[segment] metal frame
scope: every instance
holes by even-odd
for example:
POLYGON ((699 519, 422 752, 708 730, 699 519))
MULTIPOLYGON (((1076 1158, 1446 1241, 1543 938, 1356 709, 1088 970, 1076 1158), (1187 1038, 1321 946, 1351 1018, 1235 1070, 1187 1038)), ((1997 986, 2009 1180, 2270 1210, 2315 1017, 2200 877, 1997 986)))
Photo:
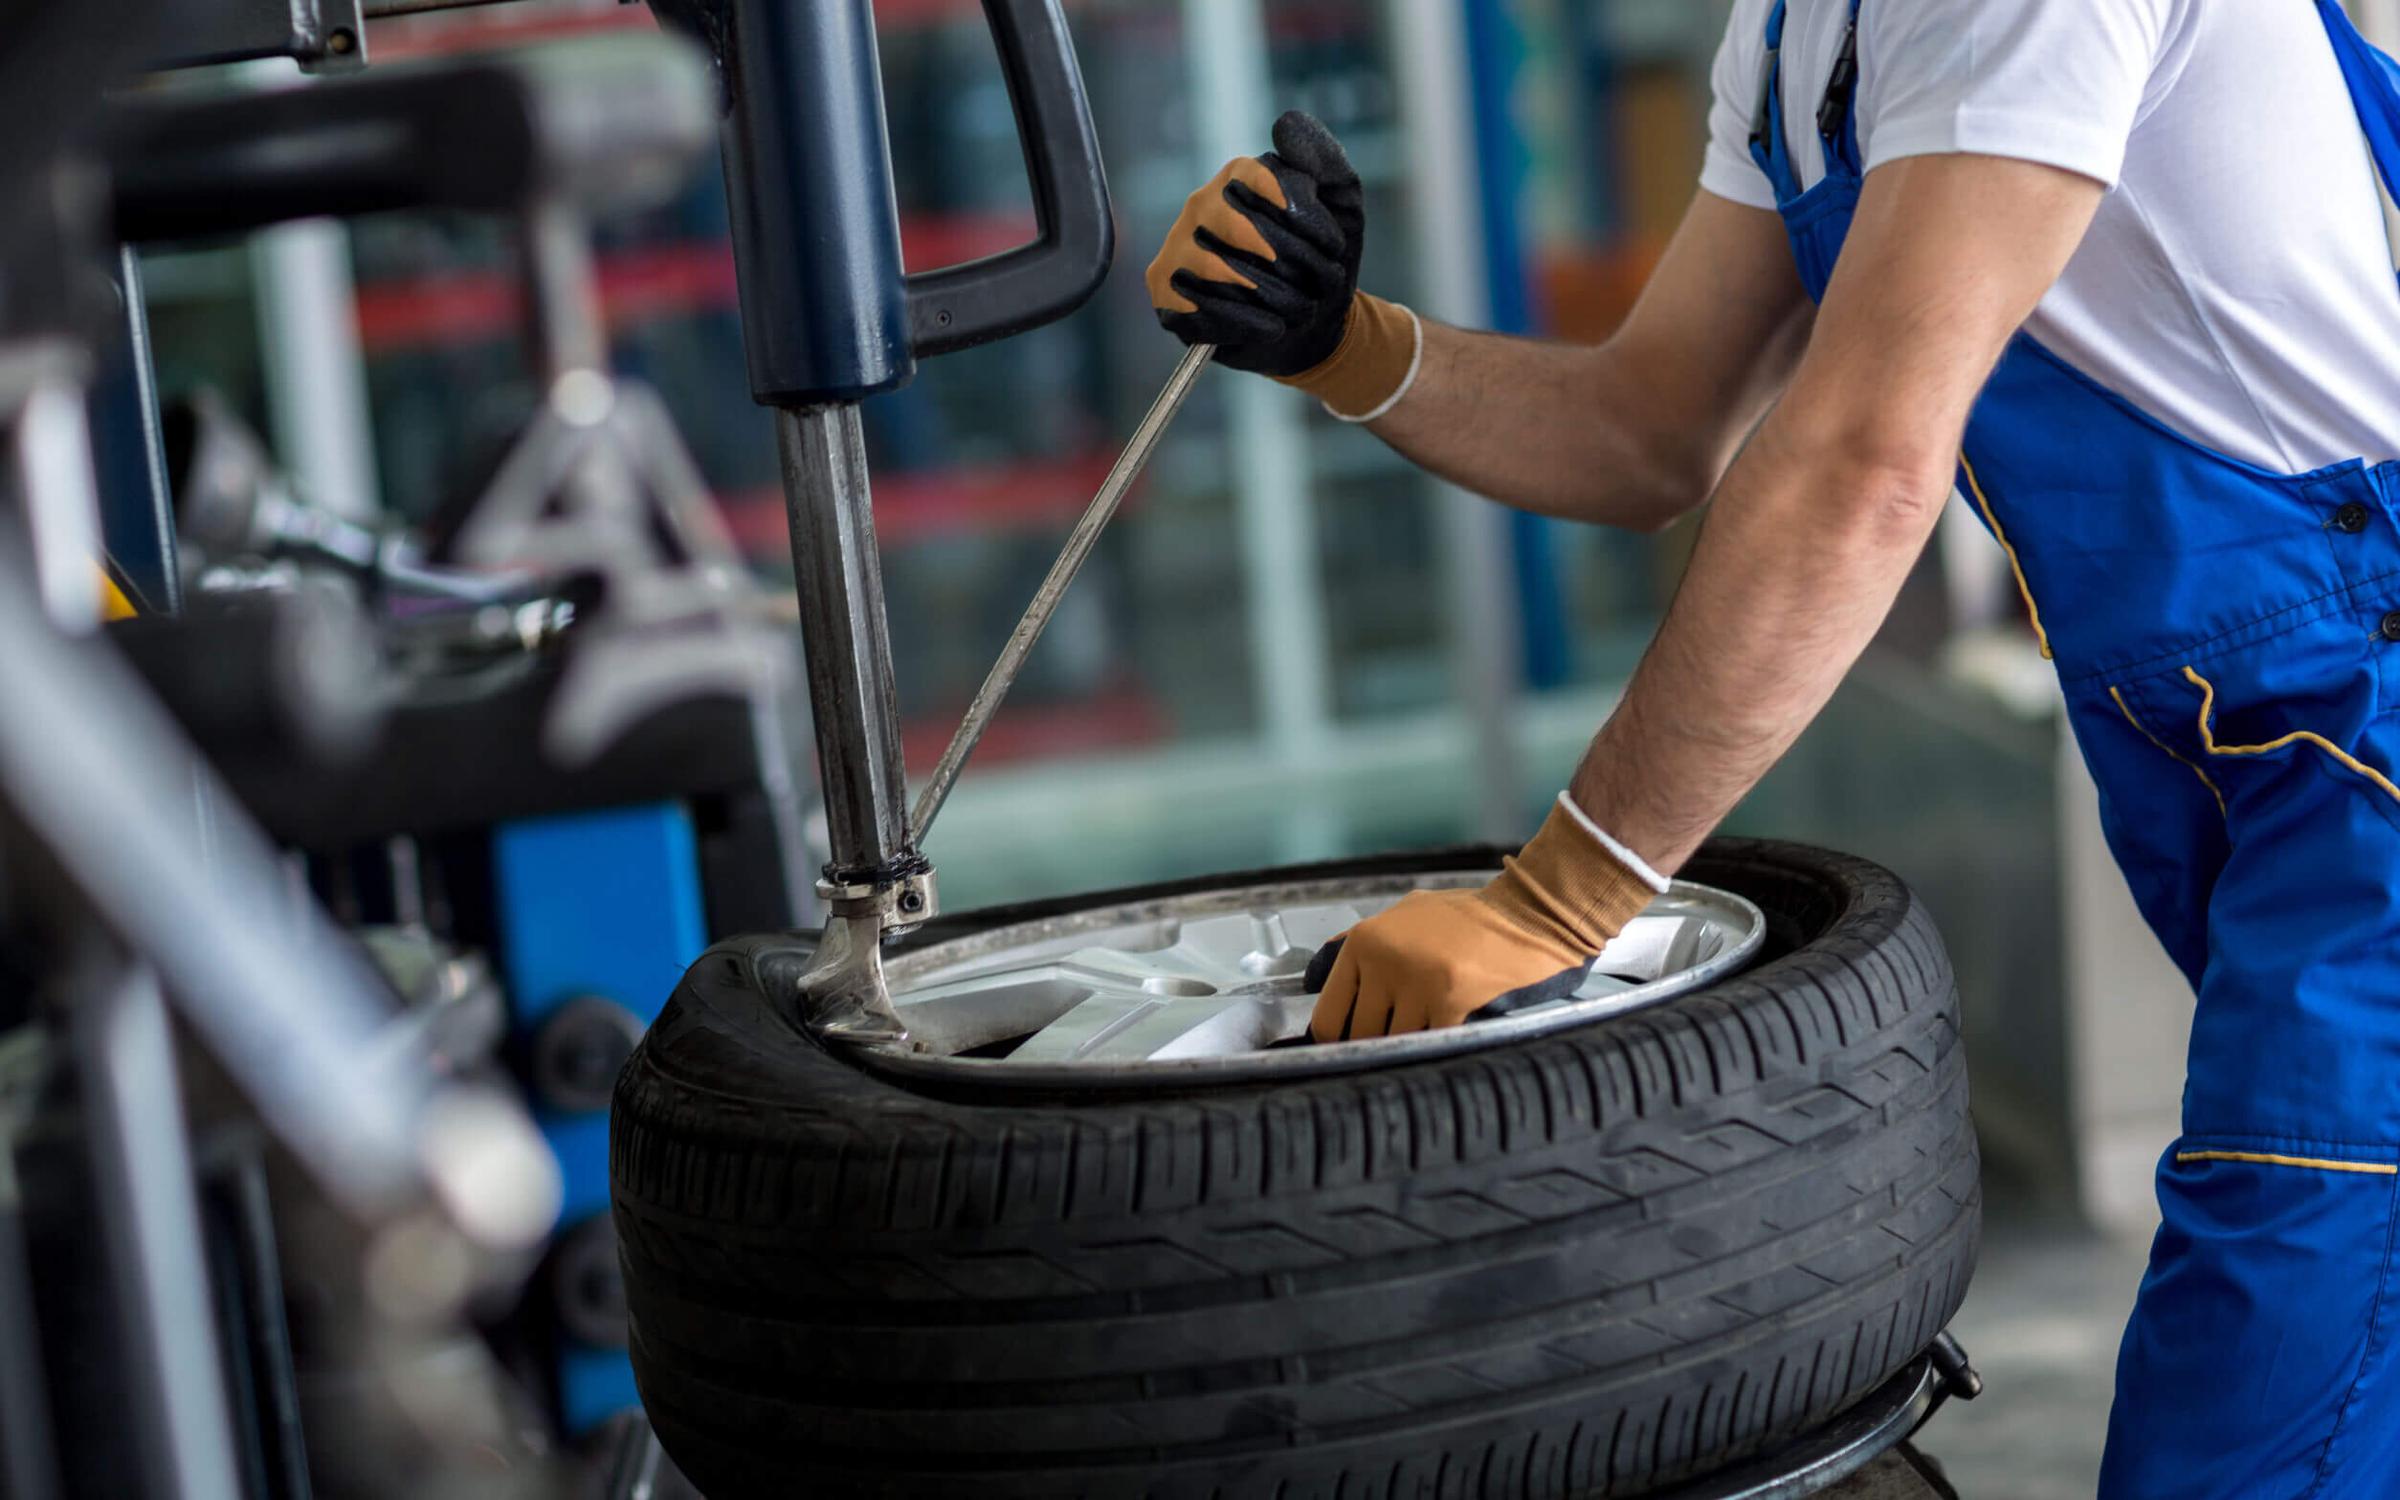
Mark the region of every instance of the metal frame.
MULTIPOLYGON (((1470 85, 1462 61, 1469 56, 1466 16, 1456 0, 1385 0, 1395 35, 1394 60, 1411 163, 1410 225, 1423 252, 1421 312, 1468 327, 1490 326, 1490 284, 1481 233, 1480 170, 1470 85)), ((1510 556, 1509 521, 1501 509, 1453 485, 1435 482, 1437 514, 1445 561, 1454 693, 1477 744, 1474 761, 1482 773, 1473 808, 1477 837, 1512 841, 1522 835, 1521 748, 1515 713, 1521 679, 1518 579, 1510 556)))
MULTIPOLYGON (((1330 641, 1323 598, 1316 503, 1308 480, 1311 442, 1304 403, 1266 381, 1247 379, 1226 386, 1227 433, 1223 448, 1231 468, 1236 533, 1243 573, 1243 605, 1259 739, 1268 760, 1287 766, 1306 766, 1328 759, 1334 727, 1330 641)), ((1260 151, 1263 125, 1274 118, 1263 0, 1183 0, 1182 16, 1195 144, 1194 179, 1213 171, 1220 162, 1260 151)), ((1322 811, 1297 806, 1272 858, 1280 864, 1323 858, 1337 852, 1340 825, 1322 811)))

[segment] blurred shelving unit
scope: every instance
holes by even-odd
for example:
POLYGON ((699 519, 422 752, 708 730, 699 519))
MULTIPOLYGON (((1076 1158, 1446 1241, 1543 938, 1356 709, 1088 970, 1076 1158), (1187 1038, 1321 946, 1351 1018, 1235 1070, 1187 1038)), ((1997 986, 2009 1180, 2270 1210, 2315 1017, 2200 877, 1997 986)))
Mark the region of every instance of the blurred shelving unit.
MULTIPOLYGON (((1574 664, 1530 722, 1517 712, 1517 637, 1528 632, 1502 521, 1287 391, 1228 373, 1208 379, 1055 623, 934 837, 949 899, 958 904, 1499 831, 1532 821, 1515 789, 1548 785, 1599 719, 1666 587, 1645 544, 1553 535, 1551 563, 1569 583, 1574 664)), ((1668 190, 1643 191, 1629 210, 1623 172, 1593 164, 1696 152, 1667 106, 1628 103, 1631 76, 1698 116, 1715 5, 1639 0, 1067 0, 1119 206, 1120 267, 1092 306, 1062 325, 936 362, 865 414, 911 765, 929 765, 1058 543, 1179 352, 1152 319, 1138 274, 1190 190, 1230 155, 1259 151, 1282 108, 1310 108, 1342 135, 1368 184, 1368 284, 1439 314, 1482 323, 1515 279, 1544 332, 1601 333, 1608 297, 1568 294, 1603 281, 1629 299, 1668 190), (1489 67, 1491 35, 1517 36, 1515 51, 1489 67), (1536 170, 1491 175, 1513 152, 1536 170)), ((347 325, 371 430, 323 472, 403 515, 426 515, 478 476, 533 394, 509 332, 517 293, 504 238, 488 223, 398 215, 329 232, 356 288, 347 325)), ((601 274, 619 366, 661 389, 761 574, 789 581, 771 430, 747 394, 721 186, 706 169, 671 208, 603 228, 601 274)), ((918 268, 973 258, 1026 238, 1032 222, 1014 128, 978 0, 876 0, 906 258, 918 268)), ((295 376, 292 300, 264 261, 219 253, 157 257, 151 274, 170 386, 207 377, 268 420, 295 376)), ((376 64, 653 23, 646 7, 607 0, 526 0, 518 4, 379 21, 369 36, 376 64)))

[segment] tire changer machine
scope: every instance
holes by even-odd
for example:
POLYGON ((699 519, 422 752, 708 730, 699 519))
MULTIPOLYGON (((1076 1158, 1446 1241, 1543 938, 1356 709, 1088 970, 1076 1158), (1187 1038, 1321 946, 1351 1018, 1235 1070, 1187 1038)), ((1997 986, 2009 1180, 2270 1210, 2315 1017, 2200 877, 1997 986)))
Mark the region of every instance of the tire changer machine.
MULTIPOLYGON (((0 688, 0 1162, 0 1489, 13 1498, 686 1496, 634 1407, 606 1215, 606 1099, 617 1066, 695 954, 736 932, 820 924, 818 1024, 864 1038, 892 1027, 877 954, 936 910, 922 835, 1061 594, 1208 360, 1187 357, 1072 537, 919 801, 909 810, 858 403, 909 381, 919 360, 1037 327, 1082 305, 1109 270, 1115 233, 1093 125, 1059 0, 984 0, 1023 143, 1039 238, 974 265, 903 275, 869 0, 652 0, 671 34, 568 42, 266 92, 104 88, 191 65, 282 55, 328 75, 365 67, 374 17, 490 0, 24 0, 0 64, 8 228, 0 236, 0 688), (310 504, 218 401, 159 402, 134 246, 236 235, 301 218, 429 209, 503 216, 516 231, 532 392, 515 431, 415 535, 343 521, 310 504), (750 378, 780 443, 829 860, 807 850, 792 750, 800 710, 785 624, 752 591, 657 396, 610 373, 588 225, 668 195, 713 133, 724 155, 750 378), (101 623, 108 588, 132 599, 134 619, 101 623)), ((1924 1407, 1848 1421, 1778 1470, 1710 1489, 1721 1497, 1810 1494, 1906 1433, 1924 1407)))

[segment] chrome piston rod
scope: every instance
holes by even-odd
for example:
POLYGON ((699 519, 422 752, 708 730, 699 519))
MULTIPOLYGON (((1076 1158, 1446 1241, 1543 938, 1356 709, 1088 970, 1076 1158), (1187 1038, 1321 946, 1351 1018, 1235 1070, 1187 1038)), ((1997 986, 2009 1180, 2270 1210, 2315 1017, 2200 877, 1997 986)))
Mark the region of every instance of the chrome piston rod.
POLYGON ((1213 345, 1195 345, 1184 354, 1075 528, 977 693, 915 805, 910 827, 910 844, 921 849, 928 830, 945 803, 960 772, 1022 670, 1032 650, 1108 524, 1154 454, 1165 431, 1185 403, 1215 352, 1213 345))

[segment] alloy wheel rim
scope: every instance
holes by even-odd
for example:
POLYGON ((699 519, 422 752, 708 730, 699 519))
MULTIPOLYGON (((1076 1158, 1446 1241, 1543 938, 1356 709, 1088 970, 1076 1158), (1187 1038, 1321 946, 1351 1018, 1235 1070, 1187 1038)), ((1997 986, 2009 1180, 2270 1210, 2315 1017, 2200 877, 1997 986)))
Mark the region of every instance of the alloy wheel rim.
POLYGON ((1302 986, 1302 974, 1319 945, 1413 891, 1467 888, 1491 878, 1487 869, 1265 883, 1092 908, 993 929, 895 954, 885 964, 895 1009, 910 1033, 906 1042, 860 1049, 868 1065, 901 1073, 1011 1087, 1135 1087, 1342 1072, 1396 1065, 1512 1043, 1647 1009, 1727 979, 1749 965, 1765 941, 1765 916, 1753 902, 1714 887, 1678 881, 1605 950, 1584 982, 1570 998, 1441 1031, 1321 1045, 1304 1040, 1313 999, 1302 986))

